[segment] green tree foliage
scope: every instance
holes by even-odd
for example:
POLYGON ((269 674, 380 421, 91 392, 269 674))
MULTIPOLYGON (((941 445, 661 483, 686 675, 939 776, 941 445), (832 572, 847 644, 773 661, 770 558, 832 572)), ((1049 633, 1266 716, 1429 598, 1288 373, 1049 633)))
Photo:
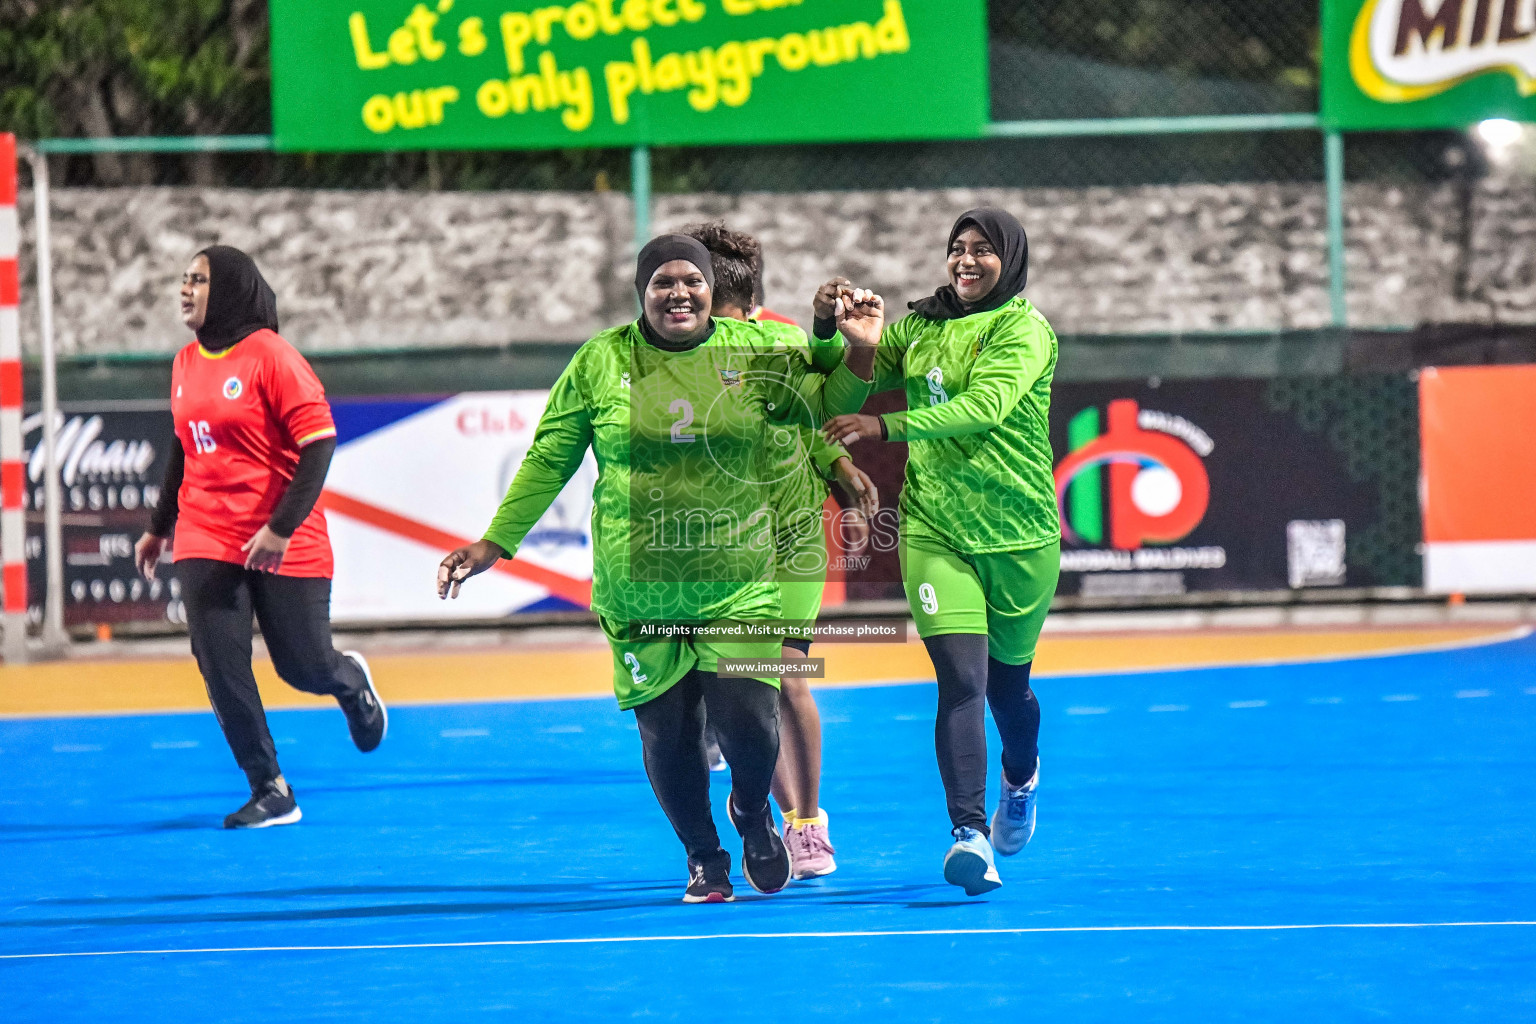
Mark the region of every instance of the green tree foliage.
MULTIPOLYGON (((270 120, 266 6, 263 0, 0 0, 0 127, 28 137, 238 133, 267 131, 270 120)), ((144 180, 155 171, 148 158, 103 156, 94 161, 94 177, 102 183, 144 180)))

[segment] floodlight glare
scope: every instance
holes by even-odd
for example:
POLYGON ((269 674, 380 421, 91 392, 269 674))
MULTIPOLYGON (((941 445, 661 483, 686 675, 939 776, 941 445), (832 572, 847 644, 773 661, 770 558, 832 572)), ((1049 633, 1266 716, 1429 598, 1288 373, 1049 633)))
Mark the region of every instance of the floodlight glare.
POLYGON ((1475 132, 1481 142, 1488 146, 1499 149, 1511 147, 1520 141, 1524 133, 1524 126, 1518 122, 1506 119, 1498 118, 1481 121, 1476 127, 1475 132))

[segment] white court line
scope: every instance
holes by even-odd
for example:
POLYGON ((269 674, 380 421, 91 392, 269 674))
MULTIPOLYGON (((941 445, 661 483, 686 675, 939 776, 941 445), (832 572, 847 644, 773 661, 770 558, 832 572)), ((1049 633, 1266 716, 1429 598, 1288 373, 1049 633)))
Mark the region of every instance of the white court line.
POLYGON ((1091 669, 1039 672, 1034 678, 1060 679, 1082 677, 1143 675, 1159 673, 1188 672, 1242 668, 1266 668, 1370 660, 1472 649, 1517 641, 1536 633, 1536 627, 1523 625, 1504 632, 1467 639, 1335 654, 1287 657, 1216 663, 1176 664, 1144 667, 1105 669, 1091 669))
MULTIPOLYGON (((1215 671, 1245 668, 1269 668, 1369 660, 1474 649, 1518 641, 1536 633, 1536 626, 1522 625, 1499 633, 1467 639, 1336 654, 1286 657, 1241 661, 1209 663, 1181 663, 1151 666, 1041 671, 1032 675, 1033 679, 1063 679, 1134 676, 1168 673, 1215 671)), ((853 689, 894 686, 933 685, 934 679, 916 679, 909 677, 890 677, 857 681, 817 682, 813 688, 818 690, 853 689)), ((1525 692, 1536 696, 1536 687, 1530 687, 1525 692)), ((563 699, 538 697, 529 700, 563 699)), ((481 702, 477 699, 466 703, 481 702)))
POLYGON ((1147 925, 1028 927, 1022 928, 740 933, 692 935, 627 936, 384 944, 273 946, 0 954, 0 960, 42 959, 141 955, 152 956, 203 954, 288 952, 339 952, 385 950, 480 948, 741 940, 957 936, 1102 933, 1213 932, 1273 932, 1278 931, 1534 927, 1536 920, 1488 921, 1276 924, 1270 925, 1147 925))

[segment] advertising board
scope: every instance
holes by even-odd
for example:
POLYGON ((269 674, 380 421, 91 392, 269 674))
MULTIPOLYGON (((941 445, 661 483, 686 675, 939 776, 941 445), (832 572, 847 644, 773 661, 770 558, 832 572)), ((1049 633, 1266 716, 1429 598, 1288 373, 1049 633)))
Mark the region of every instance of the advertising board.
POLYGON ((1409 585, 1417 583, 1417 458, 1411 438, 1417 413, 1412 384, 1403 376, 1374 376, 1065 384, 1054 389, 1052 415, 1055 474, 1063 528, 1061 595, 1127 600, 1173 596, 1198 591, 1409 585))
POLYGON ((1536 122, 1536 0, 1323 0, 1323 119, 1332 128, 1355 130, 1461 128, 1492 117, 1536 122))
POLYGON ((1536 448, 1530 444, 1536 430, 1536 365, 1429 368, 1420 375, 1424 488, 1425 587, 1433 593, 1536 593, 1536 448))
POLYGON ((556 5, 528 0, 271 0, 272 91, 276 146, 291 151, 548 148, 980 137, 988 118, 988 61, 984 0, 582 0, 556 5))
MULTIPOLYGON (((1064 383, 1054 389, 1051 426, 1063 537, 1062 595, 1129 604, 1197 592, 1419 585, 1423 571, 1419 501, 1419 387, 1405 373, 1331 377, 1064 383)), ((475 619, 588 608, 592 583, 591 508, 597 467, 590 453, 513 560, 501 562, 450 603, 435 597, 436 565, 446 551, 481 536, 531 444, 547 391, 465 392, 443 398, 333 399, 339 442, 322 498, 335 554, 332 614, 341 623, 475 619)), ((161 585, 145 583, 133 572, 132 547, 158 494, 172 432, 165 408, 100 406, 66 411, 60 432, 66 553, 67 623, 180 620, 173 571, 165 565, 161 585)), ((895 526, 905 445, 859 445, 852 454, 880 485, 882 510, 863 549, 838 552, 825 602, 902 597, 895 526)), ((31 452, 28 549, 35 616, 42 603, 40 418, 26 424, 31 452)), ((1465 448, 1463 434, 1442 435, 1424 427, 1431 496, 1444 495, 1435 466, 1464 464, 1431 455, 1465 448)), ((1431 504, 1430 544, 1452 539, 1438 524, 1462 521, 1431 504)), ((842 522, 831 503, 828 523, 842 522)))
MULTIPOLYGON (((65 585, 64 616, 66 626, 135 621, 182 621, 178 586, 168 563, 152 582, 141 578, 134 565, 133 546, 147 524, 148 510, 157 505, 169 451, 175 443, 171 419, 163 403, 101 403, 89 406, 65 406, 60 414, 56 444, 60 466, 65 585)), ((22 420, 23 442, 27 447, 27 483, 26 502, 29 618, 40 622, 46 587, 43 533, 44 479, 41 412, 33 412, 22 420)))

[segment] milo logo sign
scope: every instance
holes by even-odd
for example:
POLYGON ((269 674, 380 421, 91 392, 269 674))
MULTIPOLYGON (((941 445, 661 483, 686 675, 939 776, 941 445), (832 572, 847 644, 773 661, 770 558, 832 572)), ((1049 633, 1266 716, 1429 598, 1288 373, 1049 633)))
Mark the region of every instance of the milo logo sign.
POLYGON ((1325 7, 1324 116, 1340 128, 1404 127, 1462 127, 1490 117, 1536 120, 1536 0, 1329 0, 1325 7))

